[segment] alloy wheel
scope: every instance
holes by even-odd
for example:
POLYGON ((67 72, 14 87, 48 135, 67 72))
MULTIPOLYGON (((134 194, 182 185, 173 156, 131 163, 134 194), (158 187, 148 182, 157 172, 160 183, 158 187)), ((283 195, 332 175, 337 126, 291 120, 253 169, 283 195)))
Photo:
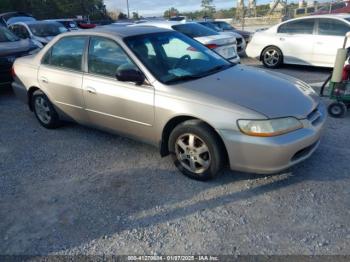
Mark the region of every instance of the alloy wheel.
POLYGON ((264 54, 264 60, 267 65, 272 66, 272 67, 277 65, 280 59, 280 55, 277 50, 273 49, 269 49, 271 50, 267 50, 264 54))
POLYGON ((201 138, 194 134, 187 133, 182 135, 178 138, 176 142, 175 149, 176 156, 178 160, 184 168, 191 172, 198 174, 205 172, 210 166, 211 162, 211 158, 208 146, 206 144, 201 138))
POLYGON ((40 97, 36 97, 34 105, 35 107, 35 111, 39 119, 45 124, 49 124, 51 120, 51 112, 50 108, 48 104, 45 100, 44 98, 39 96, 40 97))

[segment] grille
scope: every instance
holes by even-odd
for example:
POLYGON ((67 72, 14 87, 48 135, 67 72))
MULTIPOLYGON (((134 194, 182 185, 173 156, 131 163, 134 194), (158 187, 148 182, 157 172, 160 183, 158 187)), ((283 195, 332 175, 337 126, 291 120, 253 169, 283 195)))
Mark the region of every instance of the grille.
POLYGON ((242 38, 237 38, 236 40, 238 45, 241 45, 242 43, 242 38))
POLYGON ((315 143, 298 151, 292 158, 291 161, 293 162, 298 160, 308 155, 317 145, 319 141, 316 141, 315 143))
POLYGON ((307 118, 311 123, 313 125, 317 125, 322 119, 322 115, 319 110, 318 107, 314 109, 307 117, 307 118))

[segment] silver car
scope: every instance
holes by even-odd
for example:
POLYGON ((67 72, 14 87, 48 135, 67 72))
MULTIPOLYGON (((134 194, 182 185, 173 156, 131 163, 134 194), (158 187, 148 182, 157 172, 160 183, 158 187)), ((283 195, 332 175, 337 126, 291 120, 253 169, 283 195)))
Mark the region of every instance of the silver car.
POLYGON ((309 157, 319 145, 321 133, 326 117, 324 106, 320 103, 317 94, 304 82, 285 76, 271 73, 231 63, 196 41, 178 32, 154 27, 120 27, 67 33, 57 36, 36 55, 17 59, 14 64, 13 72, 15 79, 12 85, 17 96, 27 103, 41 125, 47 128, 57 128, 63 120, 69 120, 128 136, 158 146, 161 156, 171 155, 175 164, 182 173, 194 179, 203 180, 213 178, 226 165, 235 170, 259 173, 273 173, 287 168, 309 157))

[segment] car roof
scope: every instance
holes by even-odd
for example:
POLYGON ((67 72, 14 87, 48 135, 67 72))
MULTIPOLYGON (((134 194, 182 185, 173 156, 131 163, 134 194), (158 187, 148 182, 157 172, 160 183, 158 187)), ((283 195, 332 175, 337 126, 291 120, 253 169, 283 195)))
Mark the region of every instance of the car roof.
POLYGON ((19 12, 14 11, 12 12, 1 13, 0 16, 0 17, 5 18, 3 19, 7 20, 12 17, 21 16, 33 17, 34 18, 33 16, 27 13, 23 12, 19 12))
POLYGON ((167 32, 171 31, 163 28, 159 28, 151 26, 140 26, 142 25, 136 26, 118 27, 110 26, 106 25, 108 26, 102 26, 87 30, 65 33, 65 35, 92 35, 97 34, 95 35, 101 34, 110 35, 122 38, 139 35, 155 33, 167 32))
POLYGON ((330 18, 341 18, 343 19, 350 18, 350 14, 344 13, 339 13, 337 14, 330 14, 316 15, 312 15, 312 17, 323 18, 325 17, 330 18))
POLYGON ((42 20, 40 21, 25 21, 17 22, 10 25, 21 24, 25 24, 29 25, 38 24, 56 24, 59 22, 53 21, 42 20))
POLYGON ((65 21, 76 21, 72 18, 63 18, 59 19, 47 19, 43 21, 51 21, 55 22, 56 21, 60 22, 65 21))
POLYGON ((139 24, 132 25, 129 27, 150 26, 158 27, 163 28, 172 29, 172 26, 177 25, 194 24, 199 24, 195 22, 173 21, 150 21, 148 22, 141 23, 139 24))
POLYGON ((291 19, 284 22, 286 22, 292 20, 302 19, 317 18, 333 18, 344 19, 348 19, 350 18, 350 14, 344 13, 339 13, 337 14, 327 14, 313 15, 300 17, 293 19, 291 19))

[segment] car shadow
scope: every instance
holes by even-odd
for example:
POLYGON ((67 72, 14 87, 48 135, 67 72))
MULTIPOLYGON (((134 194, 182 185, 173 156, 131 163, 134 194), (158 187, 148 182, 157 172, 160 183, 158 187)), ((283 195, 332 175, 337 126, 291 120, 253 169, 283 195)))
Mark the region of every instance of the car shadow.
POLYGON ((72 124, 56 130, 47 130, 41 127, 34 118, 28 120, 28 115, 20 113, 15 107, 16 118, 10 118, 7 127, 0 127, 0 132, 3 138, 0 142, 5 151, 0 153, 0 164, 4 164, 4 168, 0 170, 0 218, 0 235, 4 237, 0 244, 0 254, 48 254, 78 247, 92 241, 128 231, 138 230, 167 223, 179 219, 183 219, 196 213, 217 208, 232 203, 240 204, 245 201, 308 181, 329 181, 348 179, 347 169, 343 173, 329 174, 322 171, 326 168, 330 169, 334 165, 346 166, 348 159, 347 151, 332 147, 332 139, 340 139, 329 130, 326 140, 315 153, 312 158, 285 172, 267 176, 234 172, 225 169, 219 177, 212 181, 202 182, 191 180, 181 175, 174 167, 169 158, 160 158, 158 151, 152 147, 129 139, 72 124), (20 146, 16 144, 18 137, 12 135, 20 122, 25 122, 26 137, 22 139, 20 146), (336 158, 338 162, 329 162, 329 154, 336 158))

